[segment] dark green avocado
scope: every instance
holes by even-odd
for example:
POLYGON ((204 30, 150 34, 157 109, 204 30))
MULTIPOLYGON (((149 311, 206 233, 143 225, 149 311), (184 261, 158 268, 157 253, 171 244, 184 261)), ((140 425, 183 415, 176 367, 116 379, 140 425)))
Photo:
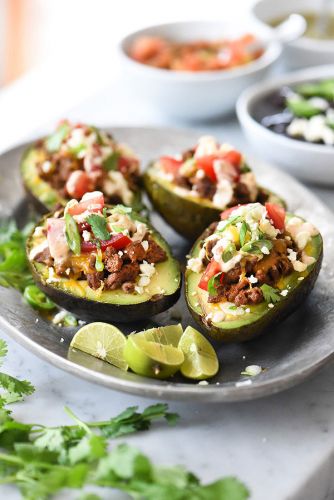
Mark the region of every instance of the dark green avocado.
MULTIPOLYGON (((197 287, 202 274, 187 269, 185 275, 185 289, 186 301, 190 312, 199 325, 207 331, 211 336, 217 340, 228 342, 240 342, 249 340, 261 334, 271 327, 280 322, 295 310, 306 298, 313 288, 321 268, 323 253, 323 243, 322 238, 319 233, 310 240, 305 249, 308 255, 313 257, 317 260, 308 267, 306 271, 299 273, 295 271, 289 275, 280 279, 277 287, 282 290, 289 289, 286 297, 282 296, 279 302, 275 303, 273 308, 268 308, 266 301, 256 305, 250 305, 246 307, 251 311, 240 316, 231 316, 218 324, 206 319, 210 307, 207 302, 207 293, 197 287), (297 280, 302 276, 304 280, 297 280)), ((191 257, 197 257, 200 249, 200 243, 210 234, 205 231, 195 243, 190 253, 191 257)), ((287 214, 288 219, 294 215, 287 214)))
MULTIPOLYGON (((166 261, 156 264, 156 271, 144 294, 126 293, 120 289, 107 291, 94 290, 89 287, 86 280, 76 280, 63 277, 50 278, 48 266, 30 260, 29 255, 32 249, 43 241, 40 236, 36 237, 33 231, 27 241, 27 255, 34 280, 41 290, 45 292, 55 303, 76 315, 83 320, 90 321, 123 322, 123 323, 146 319, 159 313, 171 307, 179 299, 181 283, 181 276, 179 264, 173 256, 167 243, 158 232, 146 222, 151 231, 151 236, 166 252, 169 257, 166 261)), ((46 220, 52 214, 48 214, 40 220, 37 226, 45 226, 46 220)), ((131 213, 135 219, 144 220, 139 215, 131 213)))
MULTIPOLYGON (((171 227, 172 226, 179 234, 192 241, 199 236, 209 224, 219 219, 222 209, 217 208, 211 201, 203 198, 199 198, 189 195, 183 195, 178 192, 176 186, 167 180, 160 177, 156 166, 152 163, 144 173, 143 180, 145 189, 154 207, 171 227)), ((268 201, 285 207, 285 202, 275 194, 261 187, 261 193, 268 195, 268 201)))
MULTIPOLYGON (((61 196, 58 191, 51 187, 51 185, 40 177, 37 168, 37 163, 45 159, 43 149, 32 146, 26 150, 22 158, 20 168, 22 181, 29 200, 37 211, 42 214, 45 214, 65 205, 69 200, 61 196)), ((142 210, 143 206, 141 202, 141 191, 136 191, 133 196, 133 200, 131 204, 132 208, 138 211, 142 210)))

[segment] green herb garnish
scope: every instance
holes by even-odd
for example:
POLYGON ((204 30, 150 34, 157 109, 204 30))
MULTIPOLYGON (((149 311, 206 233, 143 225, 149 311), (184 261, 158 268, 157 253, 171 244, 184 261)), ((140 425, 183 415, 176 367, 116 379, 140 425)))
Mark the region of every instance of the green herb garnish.
POLYGON ((131 213, 132 212, 132 208, 121 204, 117 204, 111 209, 110 213, 113 214, 117 214, 126 215, 131 213))
POLYGON ((120 156, 121 156, 119 152, 115 151, 104 160, 102 164, 103 169, 109 172, 110 171, 117 170, 120 156))
POLYGON ((10 221, 0 226, 0 286, 15 288, 22 292, 23 292, 26 286, 33 284, 33 280, 29 268, 25 246, 27 234, 31 231, 33 225, 29 224, 21 230, 18 229, 14 221, 10 221))
POLYGON ((269 285, 265 284, 264 284, 259 288, 261 288, 264 298, 267 303, 275 303, 280 301, 281 299, 279 290, 274 288, 269 285))
POLYGON ((110 238, 110 234, 107 228, 107 221, 105 217, 95 214, 90 214, 86 219, 86 220, 90 225, 93 233, 96 238, 100 240, 107 240, 110 238))
POLYGON ((260 239, 260 240, 253 241, 246 244, 241 247, 241 251, 247 253, 252 253, 259 254, 263 253, 261 248, 266 248, 269 252, 273 247, 272 241, 264 239, 260 239))
POLYGON ((208 282, 208 287, 207 289, 210 296, 216 296, 218 293, 218 289, 219 287, 222 283, 222 279, 223 273, 221 272, 219 273, 218 273, 212 277, 210 279, 208 282))
MULTIPOLYGON (((5 405, 19 400, 35 391, 30 382, 17 380, 9 375, 0 373, 0 386, 3 391, 0 401, 0 483, 15 485, 20 491, 23 498, 31 500, 45 500, 60 492, 69 488, 81 491, 87 486, 95 486, 119 490, 130 495, 132 499, 161 500, 177 499, 182 500, 194 499, 203 500, 247 500, 249 493, 246 487, 236 479, 229 477, 220 479, 204 486, 194 474, 182 467, 165 467, 157 466, 145 455, 136 448, 125 443, 116 445, 110 449, 109 440, 149 429, 154 421, 164 419, 170 424, 174 424, 178 418, 177 414, 169 412, 167 404, 159 403, 148 407, 141 412, 135 407, 129 407, 117 416, 104 421, 92 422, 84 422, 75 415, 71 409, 65 407, 65 411, 74 421, 73 425, 50 427, 35 423, 29 424, 20 422, 14 419, 5 405)), ((100 496, 84 492, 80 499, 91 500, 100 500, 100 496)), ((7 351, 6 343, 0 339, 0 357, 4 357, 7 351)))
POLYGON ((80 255, 81 251, 81 239, 78 227, 76 221, 69 213, 65 213, 65 232, 66 238, 68 245, 72 252, 76 255, 80 255))
POLYGON ((45 142, 46 148, 49 152, 57 152, 60 148, 63 141, 67 136, 71 130, 70 125, 66 122, 65 122, 58 126, 58 127, 56 131, 52 135, 48 136, 45 142))
MULTIPOLYGON (((35 389, 29 381, 24 380, 20 380, 3 372, 0 372, 0 446, 3 446, 4 432, 2 420, 11 413, 3 408, 7 404, 23 400, 23 396, 32 394, 35 389)), ((2 366, 5 357, 7 353, 7 345, 4 340, 0 339, 0 366, 2 366)), ((10 426, 6 429, 9 430, 10 426)))
POLYGON ((225 263, 232 259, 236 251, 236 248, 233 242, 229 242, 222 254, 222 259, 225 263))
POLYGON ((251 169, 245 162, 241 167, 240 171, 242 175, 243 174, 246 173, 251 172, 251 169))
POLYGON ((102 272, 104 270, 104 266, 102 258, 102 253, 99 249, 96 255, 95 268, 98 272, 102 272))
POLYGON ((240 229, 239 236, 240 245, 241 247, 244 246, 245 242, 246 235, 248 230, 250 230, 248 224, 244 221, 243 221, 240 229))

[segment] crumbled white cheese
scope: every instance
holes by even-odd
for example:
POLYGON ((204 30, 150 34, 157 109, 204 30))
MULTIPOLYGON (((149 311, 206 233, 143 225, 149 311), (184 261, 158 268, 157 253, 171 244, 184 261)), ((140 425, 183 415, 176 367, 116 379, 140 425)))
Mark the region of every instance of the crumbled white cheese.
POLYGON ((44 236, 44 227, 42 226, 37 226, 34 231, 33 236, 36 237, 40 237, 44 236))
POLYGON ((55 283, 60 281, 60 280, 59 276, 58 278, 53 267, 49 267, 48 270, 48 278, 46 279, 46 283, 55 283))
POLYGON ((250 313, 250 308, 246 308, 245 311, 246 313, 250 313))
POLYGON ((62 323, 62 322, 66 316, 67 315, 67 311, 63 310, 61 310, 53 317, 52 322, 54 324, 58 324, 62 323))
POLYGON ((188 261, 187 265, 187 269, 188 269, 196 273, 198 273, 202 271, 203 267, 203 263, 201 259, 199 258, 190 258, 188 261))
POLYGON ((274 309, 274 304, 273 303, 269 303, 268 306, 268 308, 272 309, 273 307, 274 309))
POLYGON ((202 385, 203 386, 209 385, 209 382, 205 380, 201 380, 203 381, 198 382, 198 385, 202 385))
POLYGON ((287 221, 286 225, 286 229, 290 234, 300 250, 304 249, 310 239, 314 236, 318 234, 318 231, 311 223, 303 221, 300 217, 295 216, 287 221))
POLYGON ((149 244, 147 240, 145 240, 141 242, 141 244, 145 251, 147 251, 149 247, 149 244))
POLYGON ((212 317, 212 321, 215 323, 219 323, 223 321, 224 321, 225 317, 225 313, 223 311, 219 311, 214 313, 213 313, 212 317))
POLYGON ((224 208, 231 202, 233 195, 233 186, 229 180, 227 179, 220 179, 217 183, 216 191, 214 195, 212 200, 213 204, 219 208, 224 208))
POLYGON ((51 171, 52 167, 52 163, 49 161, 44 161, 42 164, 41 168, 44 173, 49 173, 51 171))
POLYGON ((257 365, 250 365, 246 367, 242 373, 244 375, 252 376, 256 376, 260 374, 262 371, 263 370, 261 366, 257 365))
POLYGON ((258 186, 256 180, 255 174, 252 172, 248 172, 240 175, 240 182, 246 185, 248 189, 250 197, 250 200, 254 202, 256 199, 258 195, 258 186))
POLYGON ((248 279, 248 281, 252 284, 254 284, 258 282, 258 279, 253 275, 251 275, 248 279))
POLYGON ((125 205, 130 205, 133 199, 133 194, 129 187, 128 183, 122 173, 118 171, 108 171, 108 178, 104 181, 103 185, 104 191, 107 195, 111 197, 116 195, 120 197, 125 205))
POLYGON ((285 289, 281 291, 280 294, 281 296, 286 297, 288 293, 288 291, 289 290, 285 289))
POLYGON ((217 153, 218 151, 218 146, 217 142, 215 138, 211 136, 203 136, 199 138, 197 147, 196 148, 194 156, 195 158, 199 158, 204 156, 213 155, 217 153))
POLYGON ((89 231, 85 230, 82 233, 83 240, 87 242, 90 241, 91 237, 91 233, 89 231))
POLYGON ((317 142, 322 141, 328 145, 334 145, 334 130, 329 127, 327 123, 327 119, 326 115, 316 115, 309 119, 301 118, 294 118, 287 128, 287 132, 289 136, 296 137, 302 137, 309 142, 317 142))
POLYGON ((317 108, 324 111, 328 109, 329 105, 328 101, 327 100, 320 97, 313 97, 309 99, 308 98, 308 103, 317 108))
POLYGON ((304 280, 304 277, 300 276, 302 277, 298 277, 298 281, 300 281, 304 280))
POLYGON ((265 246, 261 247, 261 252, 266 255, 269 255, 270 253, 269 249, 265 246))

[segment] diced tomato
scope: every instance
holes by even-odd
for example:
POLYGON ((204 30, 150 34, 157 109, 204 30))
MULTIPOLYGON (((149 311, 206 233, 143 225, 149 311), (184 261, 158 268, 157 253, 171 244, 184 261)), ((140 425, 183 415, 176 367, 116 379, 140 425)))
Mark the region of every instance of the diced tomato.
POLYGON ((178 172, 178 170, 182 164, 182 160, 176 160, 175 158, 168 156, 162 156, 159 160, 165 172, 170 173, 174 175, 178 172))
POLYGON ((86 193, 92 190, 94 186, 91 180, 85 171, 78 170, 71 173, 66 183, 66 189, 68 193, 72 198, 79 199, 86 193))
MULTIPOLYGON (((131 243, 132 240, 127 236, 121 233, 120 233, 111 237, 109 240, 101 241, 101 247, 102 251, 106 250, 110 245, 116 250, 120 250, 124 249, 127 245, 131 243)), ((96 245, 90 241, 82 241, 81 247, 81 251, 84 253, 91 252, 97 249, 96 245)))
POLYGON ((103 193, 98 191, 94 192, 87 193, 83 196, 81 201, 77 204, 69 208, 68 213, 73 216, 75 215, 79 215, 87 210, 94 212, 101 212, 104 206, 104 198, 103 193))
POLYGON ((279 231, 283 231, 285 226, 285 218, 286 212, 284 208, 276 204, 267 202, 265 205, 268 215, 268 216, 272 221, 275 228, 281 230, 279 231))
POLYGON ((224 153, 220 154, 220 157, 226 161, 237 167, 239 167, 241 162, 242 157, 241 153, 235 150, 231 150, 224 153))
POLYGON ((166 42, 162 39, 158 37, 143 36, 136 39, 133 44, 130 51, 130 56, 137 61, 144 62, 149 59, 157 55, 160 51, 166 47, 166 42))
POLYGON ((218 159, 218 155, 208 155, 206 156, 202 156, 196 159, 196 162, 199 168, 203 169, 207 177, 209 177, 211 181, 215 183, 217 182, 217 178, 214 169, 213 165, 214 161, 218 159))
POLYGON ((208 287, 208 283, 211 278, 215 275, 221 271, 220 265, 213 259, 211 259, 211 260, 203 274, 200 281, 198 285, 198 287, 206 291, 207 291, 208 287))
POLYGON ((231 207, 223 211, 220 215, 221 220, 225 220, 229 218, 233 211, 240 207, 241 206, 239 203, 238 205, 231 207))

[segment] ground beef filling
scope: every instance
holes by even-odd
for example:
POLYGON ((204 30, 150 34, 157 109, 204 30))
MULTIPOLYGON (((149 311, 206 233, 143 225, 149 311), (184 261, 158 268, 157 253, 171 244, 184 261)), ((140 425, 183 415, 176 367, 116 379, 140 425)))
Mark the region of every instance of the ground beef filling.
MULTIPOLYGON (((251 256, 241 265, 239 264, 225 274, 222 283, 217 286, 217 295, 209 295, 208 302, 220 302, 224 300, 235 303, 238 306, 257 304, 261 303, 264 299, 262 291, 260 287, 265 284, 275 287, 280 278, 289 275, 294 271, 293 266, 287 255, 287 248, 295 249, 292 240, 285 240, 284 235, 273 242, 274 246, 269 255, 258 261, 256 257, 251 256), (257 279, 256 283, 251 284, 248 279, 251 275, 257 279)), ((212 257, 212 248, 214 244, 207 246, 207 263, 212 257)))
MULTIPOLYGON (((40 178, 47 182, 52 188, 59 192, 60 195, 66 199, 69 198, 66 188, 66 183, 71 173, 75 171, 84 171, 83 159, 74 158, 70 153, 63 152, 50 153, 41 145, 38 146, 43 152, 43 160, 37 164, 37 170, 40 178), (50 169, 46 171, 43 168, 43 164, 48 161, 51 163, 50 169)), ((128 158, 124 158, 119 163, 118 169, 122 174, 127 182, 130 190, 136 193, 139 189, 140 178, 138 170, 138 163, 136 159, 128 158)), ((108 172, 102 169, 95 169, 92 183, 91 190, 98 190, 103 192, 104 181, 108 178, 108 172)), ((105 202, 111 204, 123 203, 123 201, 119 196, 115 195, 108 197, 105 193, 105 202)))
MULTIPOLYGON (((144 261, 150 264, 155 264, 167 260, 167 255, 164 249, 148 234, 144 238, 148 243, 148 247, 146 251, 140 242, 132 242, 121 252, 117 251, 111 246, 107 248, 103 255, 104 270, 99 272, 95 269, 96 260, 96 256, 93 252, 89 259, 88 270, 81 271, 71 268, 71 263, 67 262, 62 266, 55 269, 58 274, 77 279, 81 279, 86 278, 89 286, 95 290, 102 286, 106 290, 113 290, 121 288, 125 293, 132 293, 135 289, 137 279, 140 273, 140 265, 144 261)), ((48 248, 35 257, 34 260, 45 264, 50 267, 54 265, 48 248)))
MULTIPOLYGON (((204 175, 204 177, 199 178, 195 175, 190 177, 184 176, 177 172, 174 176, 173 182, 178 186, 185 189, 194 191, 202 198, 208 199, 212 201, 217 189, 217 185, 208 176, 204 175)), ((231 207, 240 204, 246 204, 254 201, 251 198, 251 194, 247 185, 242 182, 236 182, 234 185, 232 201, 226 206, 231 207)), ((268 197, 267 193, 259 187, 257 199, 255 201, 259 201, 260 203, 264 203, 267 201, 268 197)), ((195 150, 190 150, 183 153, 182 160, 183 162, 193 157, 195 150)))

